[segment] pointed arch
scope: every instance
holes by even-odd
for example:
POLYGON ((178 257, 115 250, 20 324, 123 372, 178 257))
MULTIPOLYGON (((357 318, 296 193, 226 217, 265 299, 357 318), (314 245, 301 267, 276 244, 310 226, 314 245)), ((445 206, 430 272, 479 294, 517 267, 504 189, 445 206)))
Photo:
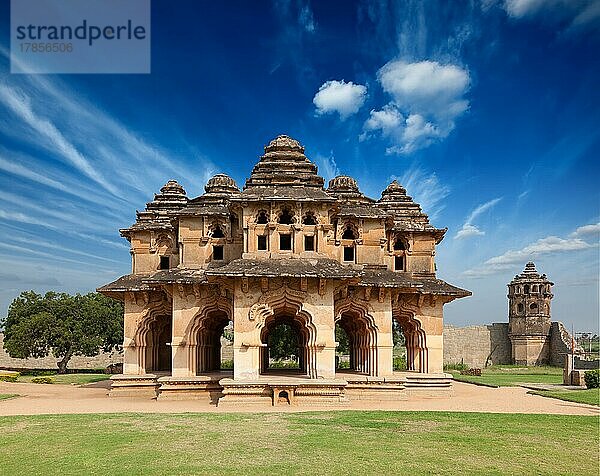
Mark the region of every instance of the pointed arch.
POLYGON ((335 303, 334 310, 334 323, 340 325, 344 330, 348 337, 350 345, 350 369, 359 372, 374 376, 378 374, 379 366, 377 347, 378 341, 378 328, 370 312, 370 307, 368 303, 358 301, 349 297, 340 299, 335 303))
POLYGON ((420 311, 418 306, 411 302, 410 298, 402 298, 401 295, 392 307, 392 316, 400 325, 405 338, 407 353, 407 370, 412 371, 417 371, 421 373, 427 373, 428 369, 428 354, 426 334, 422 327, 421 321, 416 317, 420 311))

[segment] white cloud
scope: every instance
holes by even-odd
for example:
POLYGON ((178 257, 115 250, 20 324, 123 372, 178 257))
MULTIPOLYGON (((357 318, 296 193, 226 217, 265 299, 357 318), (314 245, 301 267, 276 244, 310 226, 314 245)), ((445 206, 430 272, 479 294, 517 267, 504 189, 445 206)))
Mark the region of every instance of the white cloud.
POLYGON ((360 139, 363 140, 373 136, 373 132, 380 131, 382 136, 390 139, 391 144, 386 153, 409 154, 447 136, 455 127, 455 120, 469 108, 469 102, 464 97, 470 86, 470 77, 468 71, 456 65, 443 65, 434 61, 424 61, 412 63, 398 60, 387 63, 378 71, 378 79, 384 91, 392 97, 392 101, 379 110, 372 110, 369 119, 365 122, 360 139))
POLYGON ((318 115, 337 112, 342 120, 357 112, 361 108, 365 101, 367 92, 366 86, 349 82, 333 80, 324 83, 314 97, 313 102, 317 108, 316 112, 318 115))
POLYGON ((431 221, 435 221, 444 208, 446 203, 445 199, 450 193, 450 188, 442 183, 435 173, 430 173, 418 167, 412 167, 405 172, 401 177, 391 176, 390 180, 397 179, 406 189, 408 194, 413 197, 414 201, 421 205, 423 211, 428 214, 431 221))
POLYGON ((477 277, 495 274, 515 267, 540 256, 551 255, 568 252, 573 252, 591 249, 598 246, 598 243, 589 243, 580 238, 572 237, 566 238, 562 238, 554 236, 549 236, 538 240, 526 246, 519 250, 510 250, 501 255, 493 257, 487 260, 480 266, 463 272, 463 275, 470 277, 477 277))
POLYGON ((596 24, 600 21, 600 1, 594 0, 504 0, 503 8, 509 16, 516 19, 531 18, 542 16, 555 22, 560 21, 568 21, 569 25, 568 29, 572 30, 596 24))
POLYGON ((600 234, 600 222, 595 224, 591 224, 582 226, 577 228, 570 236, 573 237, 581 237, 591 235, 600 234))
POLYGON ((477 226, 466 223, 457 233, 454 238, 455 240, 476 236, 481 236, 485 235, 485 232, 481 231, 477 226))
POLYGON ((456 65, 443 65, 434 61, 425 61, 410 63, 398 60, 389 62, 378 71, 378 79, 384 90, 392 96, 395 102, 400 108, 416 114, 429 115, 440 118, 450 117, 454 118, 466 111, 469 104, 463 97, 469 88, 470 80, 469 72, 456 65))
POLYGON ((457 233, 454 237, 455 240, 458 240, 470 237, 476 236, 480 236, 485 235, 485 232, 479 229, 477 226, 473 225, 473 221, 482 214, 493 207, 499 202, 501 201, 501 198, 496 198, 489 201, 479 205, 473 210, 467 218, 461 229, 457 233))
POLYGON ((367 132, 380 130, 384 136, 390 136, 400 130, 405 121, 404 117, 398 109, 392 104, 388 104, 380 110, 371 110, 369 120, 368 118, 364 125, 364 131, 361 135, 361 140, 369 137, 367 132))

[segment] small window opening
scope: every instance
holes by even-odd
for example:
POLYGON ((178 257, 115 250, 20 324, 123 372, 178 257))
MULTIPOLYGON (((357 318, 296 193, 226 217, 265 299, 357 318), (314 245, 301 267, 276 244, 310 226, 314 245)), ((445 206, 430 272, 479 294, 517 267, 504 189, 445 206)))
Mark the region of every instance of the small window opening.
POLYGON ((406 249, 404 244, 400 238, 397 238, 395 242, 394 243, 394 250, 399 251, 405 250, 406 249))
POLYGON ((259 235, 257 238, 257 248, 259 251, 263 251, 267 250, 267 236, 265 235, 259 235))
POLYGON ((224 234, 220 226, 217 225, 212 232, 212 238, 224 238, 224 234))
POLYGON ((288 209, 284 209, 279 217, 279 223, 281 224, 285 224, 289 225, 294 223, 294 218, 290 210, 288 209))
POLYGON ((536 312, 537 312, 538 308, 538 305, 536 303, 532 303, 530 306, 530 310, 536 312))
POLYGON ((314 251, 315 249, 315 243, 314 236, 305 236, 304 239, 304 250, 307 251, 314 251))
POLYGON ((518 303, 520 304, 517 304, 517 312, 520 314, 522 314, 524 309, 524 305, 522 303, 518 303))
POLYGON ((213 260, 222 260, 224 259, 224 255, 223 246, 213 246, 213 260))
POLYGON ((348 247, 344 247, 344 261, 354 261, 354 247, 350 246, 346 246, 348 247))
POLYGON ((532 291, 533 293, 537 293, 538 291, 538 285, 533 285, 532 287, 532 291))
POLYGON ((265 211, 260 211, 257 217, 257 221, 256 219, 257 224, 266 224, 268 223, 268 219, 267 214, 265 211))
POLYGON ((315 218, 313 214, 309 212, 310 213, 307 213, 303 220, 303 224, 306 225, 316 225, 317 223, 315 218))
POLYGON ((170 260, 169 256, 161 256, 160 259, 160 264, 159 268, 162 270, 166 270, 170 269, 170 260))
POLYGON ((524 291, 526 295, 527 294, 529 293, 529 285, 526 284, 524 287, 524 291))
POLYGON ((394 269, 397 271, 404 271, 404 257, 402 256, 395 256, 394 263, 394 269))
POLYGON ((291 234, 280 234, 280 247, 279 245, 280 250, 288 251, 292 250, 292 243, 291 234))
POLYGON ((348 225, 344 231, 343 236, 342 234, 342 239, 356 239, 356 237, 354 231, 350 225, 348 225))

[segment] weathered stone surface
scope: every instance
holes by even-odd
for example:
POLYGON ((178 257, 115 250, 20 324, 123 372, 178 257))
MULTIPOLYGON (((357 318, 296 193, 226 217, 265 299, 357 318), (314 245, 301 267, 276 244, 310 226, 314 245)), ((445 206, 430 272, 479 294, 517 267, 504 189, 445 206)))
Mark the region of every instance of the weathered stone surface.
POLYGON ((464 363, 472 367, 484 368, 487 361, 491 365, 508 364, 512 362, 511 344, 508 334, 508 323, 496 323, 488 325, 468 326, 464 327, 444 326, 444 364, 453 364, 464 363))
POLYGON ((347 399, 344 388, 328 383, 337 381, 335 327, 340 324, 351 340, 349 362, 353 371, 368 378, 358 384, 361 396, 389 393, 400 397, 404 391, 404 382, 394 380, 392 322, 397 320, 406 337, 407 367, 412 372, 432 377, 411 380, 411 388, 446 391, 449 380, 441 374, 443 361, 443 304, 471 293, 435 278, 435 248, 446 232, 431 225, 427 216, 398 183, 392 181, 378 201, 363 195, 353 177, 334 177, 327 188, 299 142, 282 134, 268 144, 241 192, 232 178, 220 173, 209 180, 202 196, 189 199, 180 184, 170 180, 143 212, 138 212, 135 225, 120 231, 131 243, 132 273, 98 289, 125 302, 123 373, 133 379, 114 379, 119 392, 131 392, 137 385, 147 391, 155 385, 159 398, 199 397, 216 389, 211 375, 219 371, 222 330, 233 326, 233 380, 222 382, 224 405, 240 400, 261 403, 270 398, 272 402, 341 402, 347 399), (269 337, 276 326, 286 323, 297 334, 301 381, 262 385, 269 368, 269 337), (149 384, 143 375, 161 375, 149 384))

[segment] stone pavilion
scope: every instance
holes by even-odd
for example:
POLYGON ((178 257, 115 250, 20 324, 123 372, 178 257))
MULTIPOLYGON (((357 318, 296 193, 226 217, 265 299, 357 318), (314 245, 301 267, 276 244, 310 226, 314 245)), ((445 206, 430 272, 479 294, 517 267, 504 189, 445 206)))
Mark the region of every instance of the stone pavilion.
POLYGON ((191 199, 180 184, 171 179, 137 217, 136 223, 120 232, 131 244, 132 272, 97 290, 124 302, 124 374, 112 378, 111 395, 145 394, 156 398, 205 398, 219 405, 341 403, 354 399, 400 399, 412 392, 426 394, 447 392, 451 386, 450 376, 443 373, 443 305, 471 293, 436 278, 435 253, 447 230, 434 227, 418 205, 395 180, 387 186, 377 201, 362 194, 354 178, 339 175, 330 181, 327 188, 298 141, 282 134, 270 142, 241 190, 231 178, 221 173, 209 179, 203 195, 191 199), (299 343, 299 370, 284 372, 269 367, 269 334, 283 322, 293 329, 299 343), (407 372, 393 372, 392 321, 400 325, 406 341, 407 372), (336 369, 336 323, 346 331, 350 346, 350 369, 336 369), (231 322, 233 330, 233 371, 220 369, 221 334, 231 322))

